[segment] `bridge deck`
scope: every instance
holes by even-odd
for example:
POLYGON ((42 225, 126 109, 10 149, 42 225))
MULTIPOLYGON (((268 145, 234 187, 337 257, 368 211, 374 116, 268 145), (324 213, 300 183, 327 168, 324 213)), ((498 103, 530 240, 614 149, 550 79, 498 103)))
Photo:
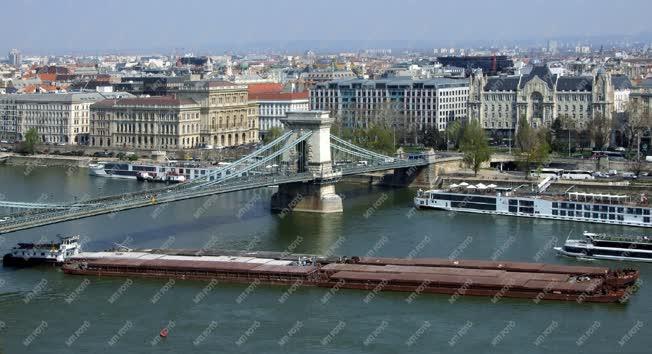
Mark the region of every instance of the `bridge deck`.
MULTIPOLYGON (((302 182, 306 183, 316 181, 320 177, 311 173, 300 173, 288 176, 280 175, 243 177, 204 187, 200 185, 195 186, 190 183, 183 185, 121 195, 101 197, 93 200, 84 201, 83 205, 77 204, 71 204, 67 209, 59 210, 59 207, 51 209, 41 209, 35 212, 24 213, 0 224, 0 234, 13 232, 37 227, 52 224, 139 208, 225 193, 289 183, 302 182), (151 197, 155 194, 155 202, 151 197)), ((434 162, 423 159, 413 159, 409 160, 396 160, 392 162, 359 166, 346 166, 341 169, 341 175, 343 176, 405 168, 424 166, 434 162)))

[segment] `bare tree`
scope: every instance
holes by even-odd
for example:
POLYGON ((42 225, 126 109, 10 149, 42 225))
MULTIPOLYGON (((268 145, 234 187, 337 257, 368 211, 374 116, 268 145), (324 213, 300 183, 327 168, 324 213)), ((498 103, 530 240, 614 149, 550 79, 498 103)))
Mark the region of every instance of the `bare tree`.
POLYGON ((627 105, 622 130, 627 137, 629 142, 628 151, 631 152, 632 142, 636 140, 637 156, 636 160, 640 160, 640 146, 641 136, 652 128, 652 119, 649 107, 644 106, 640 100, 630 100, 627 105))
POLYGON ((558 118, 560 121, 562 129, 566 130, 567 134, 568 153, 568 157, 572 156, 571 155, 571 135, 576 135, 577 133, 577 124, 569 115, 565 114, 561 115, 558 118))
POLYGON ((612 125, 611 119, 610 119, 605 115, 597 111, 594 116, 593 120, 589 127, 591 138, 593 140, 595 149, 601 150, 608 144, 609 136, 611 131, 612 125))

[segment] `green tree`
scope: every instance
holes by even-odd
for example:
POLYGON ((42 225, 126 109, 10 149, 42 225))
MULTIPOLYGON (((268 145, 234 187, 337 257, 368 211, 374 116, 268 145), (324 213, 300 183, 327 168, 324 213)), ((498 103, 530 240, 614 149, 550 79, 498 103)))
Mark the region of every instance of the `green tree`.
POLYGON ((263 142, 266 144, 276 139, 282 135, 283 134, 283 130, 278 127, 274 127, 269 130, 269 131, 264 137, 263 142))
POLYGON ((383 153, 388 154, 394 154, 394 145, 393 140, 392 133, 388 128, 383 127, 375 125, 366 131, 366 140, 367 142, 366 147, 372 150, 383 153))
POLYGON ((35 128, 31 128, 26 132, 24 141, 23 141, 21 150, 26 153, 30 154, 34 154, 35 152, 35 147, 36 145, 39 141, 38 133, 36 129, 35 128))
POLYGON ((526 174, 526 178, 529 177, 530 168, 534 165, 538 168, 548 160, 550 147, 548 142, 550 138, 548 130, 544 128, 536 129, 532 128, 527 120, 523 116, 518 123, 518 130, 516 134, 516 145, 520 152, 520 163, 526 174))
POLYGON ((381 153, 390 155, 395 153, 394 146, 392 129, 378 125, 374 125, 367 129, 361 128, 353 129, 347 128, 343 129, 341 134, 339 137, 361 147, 381 153))
POLYGON ((436 149, 446 149, 446 143, 445 138, 443 135, 436 127, 432 126, 420 131, 419 134, 419 139, 422 144, 426 147, 432 147, 436 149))
POLYGON ((455 120, 447 125, 446 132, 447 143, 451 143, 455 148, 455 149, 459 148, 459 144, 463 135, 463 126, 459 120, 455 120))
POLYGON ((491 154, 485 133, 477 120, 473 120, 467 124, 464 130, 460 145, 460 149, 463 153, 463 161, 467 167, 471 168, 476 176, 482 163, 487 161, 491 158, 491 154))

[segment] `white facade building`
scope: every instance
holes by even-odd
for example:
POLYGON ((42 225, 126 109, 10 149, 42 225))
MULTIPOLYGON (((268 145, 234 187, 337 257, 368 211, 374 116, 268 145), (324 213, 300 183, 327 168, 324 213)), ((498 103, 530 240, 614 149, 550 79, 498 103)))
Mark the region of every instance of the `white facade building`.
POLYGON ((18 141, 24 140, 26 132, 32 128, 36 129, 40 141, 44 143, 73 144, 87 144, 89 133, 90 109, 91 104, 105 99, 121 97, 133 97, 128 93, 52 93, 50 94, 20 94, 0 95, 0 136, 3 140, 18 141))
POLYGON ((441 131, 445 130, 448 123, 455 120, 466 119, 467 115, 467 105, 469 94, 469 81, 465 79, 436 78, 423 80, 396 79, 366 80, 359 79, 335 81, 317 84, 310 92, 311 109, 329 111, 334 115, 340 116, 345 127, 367 127, 377 123, 382 119, 395 119, 400 116, 401 122, 397 124, 406 124, 422 129, 429 127, 435 127, 441 131))
POLYGON ((265 93, 249 93, 249 100, 255 102, 258 106, 258 111, 260 127, 260 133, 262 137, 273 128, 279 128, 283 129, 283 125, 280 120, 286 116, 286 112, 293 111, 309 111, 309 103, 308 92, 291 93, 287 92, 265 93))

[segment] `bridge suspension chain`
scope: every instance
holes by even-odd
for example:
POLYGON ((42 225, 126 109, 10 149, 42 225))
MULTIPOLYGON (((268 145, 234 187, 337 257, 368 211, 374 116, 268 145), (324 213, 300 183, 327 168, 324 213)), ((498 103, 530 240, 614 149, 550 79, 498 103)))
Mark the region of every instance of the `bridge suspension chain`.
POLYGON ((287 139, 293 134, 293 130, 289 130, 269 143, 265 145, 251 154, 245 156, 227 166, 222 167, 210 172, 205 176, 203 176, 192 181, 185 186, 192 184, 200 184, 203 182, 210 182, 212 177, 218 177, 229 170, 231 170, 262 154, 275 147, 279 144, 287 139))
MULTIPOLYGON (((193 186, 192 189, 203 188, 209 187, 226 181, 237 177, 241 177, 254 170, 281 156, 288 151, 307 139, 312 135, 312 131, 307 131, 301 135, 301 136, 294 140, 287 139, 284 146, 278 150, 252 163, 246 165, 240 164, 239 165, 244 167, 240 169, 232 168, 228 169, 225 174, 218 179, 193 186)), ((249 154, 249 158, 244 161, 250 161, 254 157, 249 154)))
POLYGON ((389 159, 393 159, 392 157, 380 154, 363 148, 349 142, 334 135, 331 135, 331 140, 342 145, 347 147, 352 150, 357 151, 364 154, 375 157, 375 159, 380 159, 384 160, 389 159))

